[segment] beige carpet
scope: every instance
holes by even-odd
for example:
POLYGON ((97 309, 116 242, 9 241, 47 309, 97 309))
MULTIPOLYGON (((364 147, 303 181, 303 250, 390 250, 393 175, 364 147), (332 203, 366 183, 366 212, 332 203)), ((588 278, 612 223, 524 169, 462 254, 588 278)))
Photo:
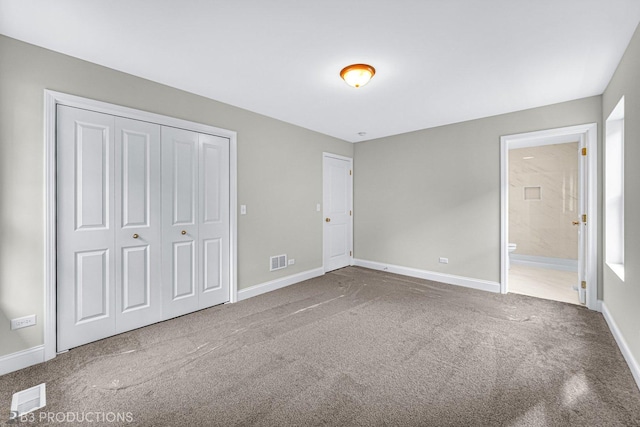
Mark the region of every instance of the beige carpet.
MULTIPOLYGON (((130 423, 81 423, 77 425, 202 426, 264 425, 407 426, 562 426, 640 425, 640 393, 601 315, 579 306, 518 295, 499 295, 352 267, 235 304, 215 307, 74 349, 46 363, 0 377, 0 425, 8 419, 11 394, 45 381, 47 385, 47 407, 33 414, 36 420, 65 413, 77 418, 87 414, 128 414, 130 423)), ((52 421, 30 425, 74 425, 52 421)))

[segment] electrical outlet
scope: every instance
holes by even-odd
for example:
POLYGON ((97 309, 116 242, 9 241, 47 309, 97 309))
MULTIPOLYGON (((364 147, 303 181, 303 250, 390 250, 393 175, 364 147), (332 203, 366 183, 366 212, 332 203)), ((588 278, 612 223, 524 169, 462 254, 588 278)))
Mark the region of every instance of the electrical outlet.
POLYGON ((13 319, 11 321, 11 330, 14 330, 31 326, 36 325, 36 315, 32 315, 23 317, 19 318, 13 319))
POLYGON ((442 257, 439 258, 439 263, 448 264, 449 261, 448 258, 442 257))
POLYGON ((294 265, 295 263, 295 259, 288 259, 288 265, 294 265))

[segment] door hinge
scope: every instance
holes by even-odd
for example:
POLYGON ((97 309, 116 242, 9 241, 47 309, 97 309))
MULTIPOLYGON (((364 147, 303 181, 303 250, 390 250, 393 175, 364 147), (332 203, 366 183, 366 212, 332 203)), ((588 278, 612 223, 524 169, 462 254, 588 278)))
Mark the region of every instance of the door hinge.
POLYGON ((349 214, 351 216, 352 216, 352 212, 350 209, 349 214))
POLYGON ((350 251, 350 256, 352 256, 352 251, 350 251))
POLYGON ((582 155, 585 156, 587 155, 587 148, 585 147, 584 146, 581 150, 582 155))
POLYGON ((352 174, 352 170, 350 170, 349 173, 350 177, 352 174))
POLYGON ((582 216, 582 222, 585 223, 587 222, 587 216, 588 215, 584 214, 582 216))
POLYGON ((586 281, 581 281, 581 287, 582 289, 586 289, 586 281))

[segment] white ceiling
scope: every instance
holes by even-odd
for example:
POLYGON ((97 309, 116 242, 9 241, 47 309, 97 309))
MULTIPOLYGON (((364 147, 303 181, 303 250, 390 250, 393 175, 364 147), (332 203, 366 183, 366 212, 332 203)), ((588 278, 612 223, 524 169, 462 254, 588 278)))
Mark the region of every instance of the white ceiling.
POLYGON ((27 42, 194 93, 353 142, 359 141, 602 94, 640 20, 640 0, 283 0, 0 0, 0 33, 27 42), (359 61, 373 65, 378 73, 368 85, 357 90, 344 84, 338 73, 345 66, 359 61))

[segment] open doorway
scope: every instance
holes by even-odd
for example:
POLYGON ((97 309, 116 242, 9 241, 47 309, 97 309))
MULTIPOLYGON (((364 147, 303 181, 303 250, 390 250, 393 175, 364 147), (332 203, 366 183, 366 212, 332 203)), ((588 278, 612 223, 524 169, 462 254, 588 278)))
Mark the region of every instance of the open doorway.
POLYGON ((597 309, 597 287, 595 277, 596 256, 595 231, 596 124, 591 124, 501 137, 502 220, 501 259, 501 289, 503 293, 511 292, 576 304, 584 304, 593 309, 597 309))
POLYGON ((576 304, 580 304, 578 268, 579 236, 581 226, 579 200, 579 141, 509 149, 509 186, 508 227, 509 237, 508 272, 509 292, 576 304))

